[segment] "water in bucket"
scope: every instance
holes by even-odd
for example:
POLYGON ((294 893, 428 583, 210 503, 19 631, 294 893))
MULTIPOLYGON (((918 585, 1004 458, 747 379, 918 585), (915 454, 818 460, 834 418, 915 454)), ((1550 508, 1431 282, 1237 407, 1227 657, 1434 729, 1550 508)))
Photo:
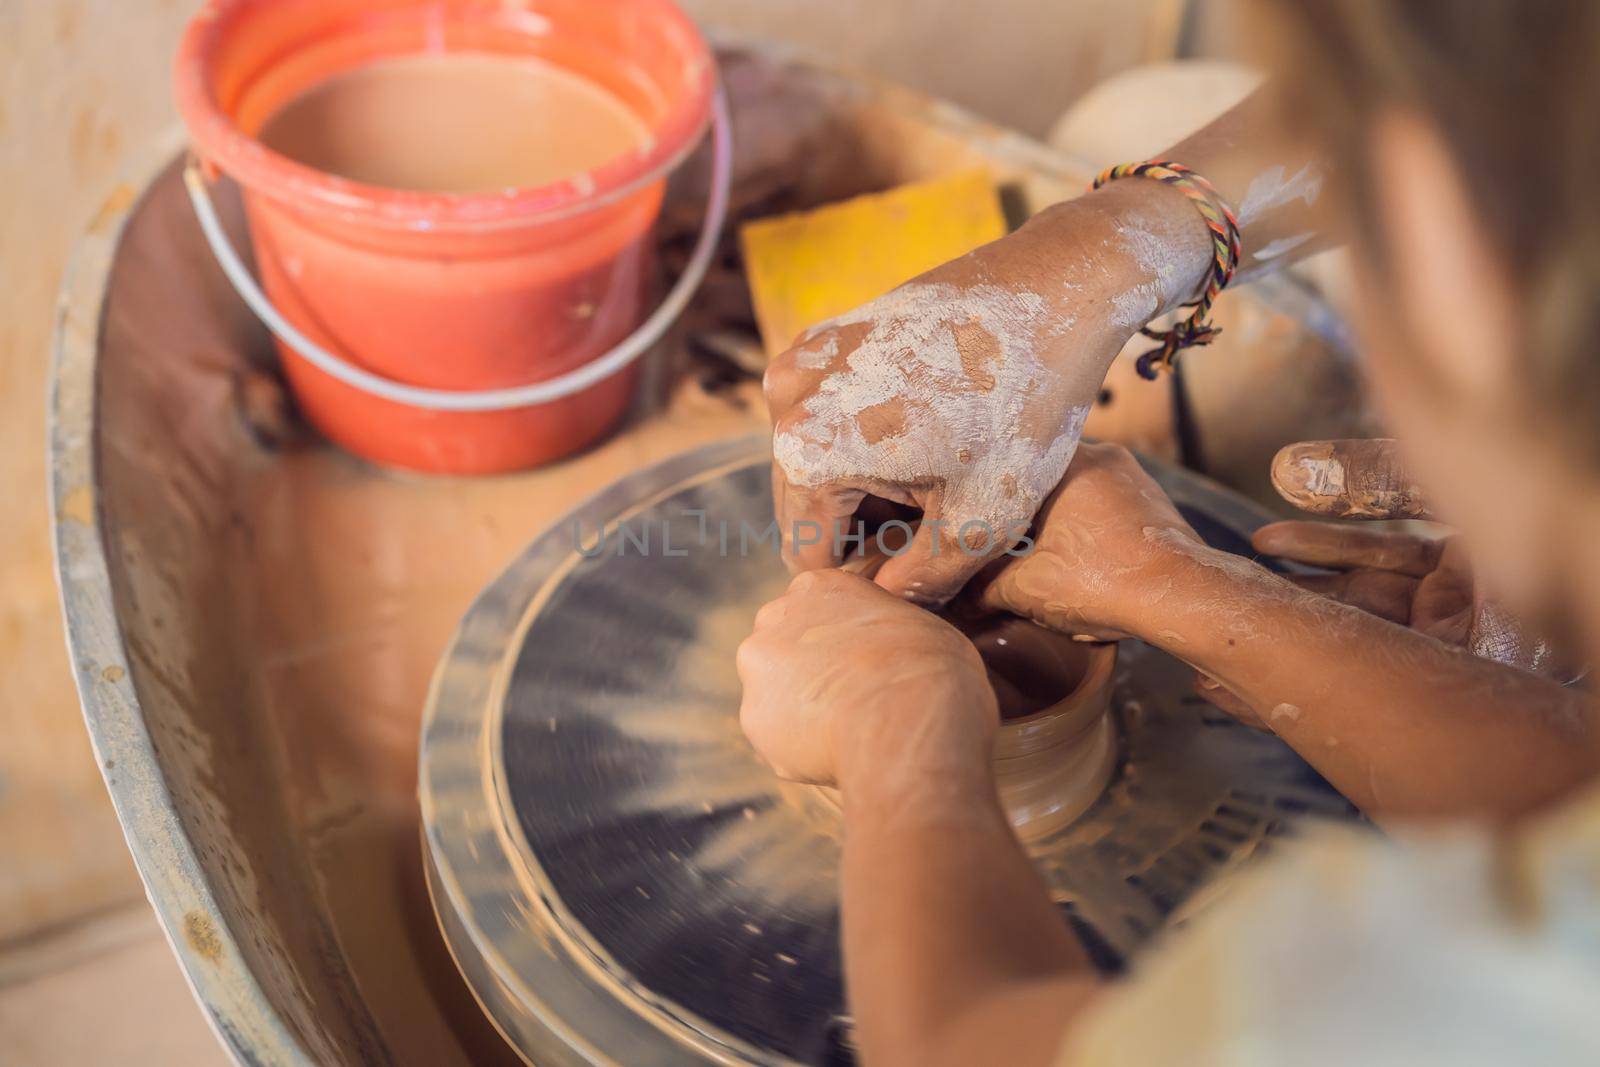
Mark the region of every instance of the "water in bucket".
POLYGON ((381 187, 448 193, 478 193, 548 184, 574 177, 640 148, 650 136, 642 121, 614 96, 589 81, 544 61, 463 52, 418 55, 382 60, 336 76, 300 94, 267 120, 258 137, 263 145, 295 161, 333 175, 381 187))
MULTIPOLYGON (((179 106, 208 175, 226 174, 242 186, 259 285, 276 315, 320 349, 388 385, 463 395, 553 381, 602 359, 644 320, 655 255, 652 234, 668 173, 697 143, 712 111, 713 67, 704 39, 670 0, 212 0, 191 23, 180 47, 175 77, 179 106)), ((489 410, 445 410, 357 386, 280 342, 286 376, 306 417, 335 443, 378 463, 433 472, 484 473, 535 466, 586 446, 615 424, 632 400, 636 363, 548 403, 489 410)))

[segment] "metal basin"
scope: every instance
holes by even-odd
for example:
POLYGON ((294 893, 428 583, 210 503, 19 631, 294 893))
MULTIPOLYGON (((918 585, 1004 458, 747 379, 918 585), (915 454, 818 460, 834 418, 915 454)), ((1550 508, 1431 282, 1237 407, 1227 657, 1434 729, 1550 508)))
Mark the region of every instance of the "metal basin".
MULTIPOLYGON (((549 523, 595 492, 667 455, 750 434, 764 419, 735 405, 647 410, 617 437, 559 467, 511 477, 465 481, 392 475, 310 442, 285 447, 239 414, 258 402, 272 349, 212 264, 179 188, 176 137, 156 147, 108 200, 83 240, 62 296, 55 351, 51 452, 57 560, 76 676, 96 753, 151 901, 200 1003, 225 1046, 242 1064, 487 1064, 519 1062, 462 980, 437 926, 424 881, 416 784, 420 721, 433 670, 472 599, 549 523)), ((806 175, 806 193, 820 200, 972 164, 989 165, 1025 205, 1043 204, 1082 187, 1085 171, 1036 145, 919 97, 774 60, 777 82, 798 85, 832 139, 850 146, 843 163, 806 175)), ((1282 317, 1244 292, 1234 306, 1282 317)), ((739 93, 764 92, 755 78, 739 93)))

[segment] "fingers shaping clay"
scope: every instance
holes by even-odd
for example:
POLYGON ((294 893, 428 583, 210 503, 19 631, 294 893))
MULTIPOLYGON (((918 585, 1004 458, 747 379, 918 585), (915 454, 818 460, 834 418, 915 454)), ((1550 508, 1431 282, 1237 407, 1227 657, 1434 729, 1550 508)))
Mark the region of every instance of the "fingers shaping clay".
POLYGON ((993 616, 951 620, 976 646, 983 657, 1000 705, 1001 722, 995 745, 995 772, 1001 800, 1013 828, 1024 842, 1041 839, 1072 823, 1092 805, 1111 780, 1116 758, 1116 733, 1108 713, 1116 656, 1115 644, 1085 644, 1013 616, 993 616))
MULTIPOLYGON (((1073 822, 1089 808, 1109 784, 1116 763, 1116 733, 1109 714, 1117 646, 1080 642, 1016 616, 979 614, 954 605, 939 613, 973 642, 984 661, 999 707, 1001 720, 994 751, 996 784, 1010 823, 1023 843, 1043 839, 1073 822)), ((847 560, 843 569, 871 578, 888 557, 873 552, 847 560)))

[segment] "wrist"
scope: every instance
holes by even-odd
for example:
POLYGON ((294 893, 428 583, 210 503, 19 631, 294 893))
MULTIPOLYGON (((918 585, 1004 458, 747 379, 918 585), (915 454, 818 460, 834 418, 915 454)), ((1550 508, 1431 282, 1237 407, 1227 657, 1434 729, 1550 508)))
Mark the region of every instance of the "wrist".
POLYGON ((838 784, 847 793, 882 781, 884 768, 895 767, 896 778, 967 777, 973 772, 989 774, 992 744, 998 718, 996 699, 985 677, 976 684, 896 687, 875 702, 864 701, 849 713, 834 716, 829 737, 838 784))
POLYGON ((1185 531, 1162 529, 1145 531, 1157 550, 1138 570, 1134 594, 1123 601, 1118 623, 1124 632, 1175 654, 1193 651, 1201 636, 1217 630, 1217 618, 1214 611, 1192 611, 1189 606, 1243 601, 1246 593, 1244 578, 1260 568, 1240 556, 1212 547, 1185 531))
POLYGON ((1256 613, 1267 600, 1275 600, 1283 589, 1295 589, 1271 571, 1241 555, 1212 547, 1191 534, 1170 530, 1149 532, 1163 544, 1160 556, 1144 569, 1143 594, 1130 600, 1123 624, 1125 632, 1200 666, 1194 658, 1218 652, 1226 635, 1228 617, 1256 613))
POLYGON ((1214 250, 1209 231, 1196 206, 1180 191, 1154 179, 1123 178, 1049 210, 1062 212, 1050 220, 1050 226, 1073 227, 1090 236, 1101 252, 1099 297, 1111 303, 1111 318, 1132 333, 1160 315, 1198 297, 1214 267, 1214 250))

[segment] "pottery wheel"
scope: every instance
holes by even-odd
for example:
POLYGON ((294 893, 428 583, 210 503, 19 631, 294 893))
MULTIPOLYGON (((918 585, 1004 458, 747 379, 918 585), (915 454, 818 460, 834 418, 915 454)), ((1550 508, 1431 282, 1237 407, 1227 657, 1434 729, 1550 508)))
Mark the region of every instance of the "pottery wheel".
MULTIPOLYGON (((430 884, 445 937, 468 983, 508 1041, 533 1063, 849 1063, 850 1041, 842 984, 838 913, 839 813, 814 790, 775 781, 741 736, 734 654, 758 607, 786 585, 785 571, 772 545, 754 543, 773 518, 765 437, 717 445, 660 463, 610 487, 535 541, 473 605, 439 667, 425 719, 420 786, 430 884), (599 531, 622 523, 635 537, 588 559, 599 531), (752 531, 740 552, 741 521, 752 531)), ((1100 967, 1114 971, 1152 934, 1180 917, 1193 894, 1306 812, 1349 817, 1351 808, 1286 746, 1215 711, 1190 694, 1191 670, 1146 646, 1126 642, 1111 708, 1119 731, 1119 768, 1108 790, 1079 821, 1031 848, 1069 922, 1100 967)), ((1149 465, 1200 534, 1219 547, 1248 552, 1247 533, 1266 517, 1241 498, 1177 467, 1149 465)))

